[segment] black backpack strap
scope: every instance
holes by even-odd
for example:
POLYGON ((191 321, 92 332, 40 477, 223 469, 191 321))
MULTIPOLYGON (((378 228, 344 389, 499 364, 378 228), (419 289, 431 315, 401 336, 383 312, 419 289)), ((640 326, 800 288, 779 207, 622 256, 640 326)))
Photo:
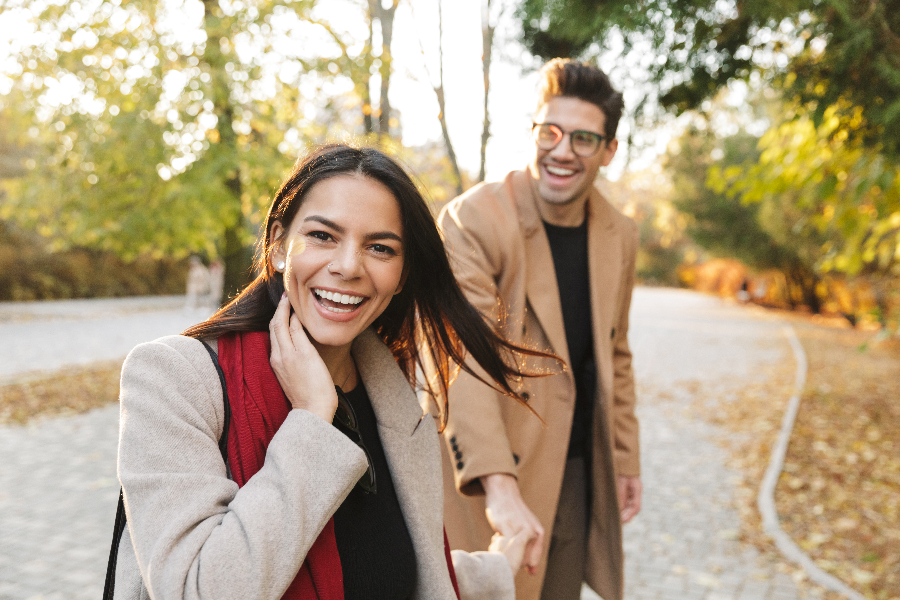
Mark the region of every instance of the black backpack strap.
POLYGON ((223 394, 224 410, 224 424, 222 434, 219 440, 219 447, 223 460, 227 467, 228 461, 227 442, 231 416, 231 411, 226 382, 223 370, 219 364, 216 353, 204 342, 203 345, 209 354, 218 374, 223 394))
MULTIPOLYGON (((127 518, 124 507, 124 497, 122 488, 120 487, 116 516, 104 587, 103 600, 113 600, 115 585, 115 577, 118 552, 122 536, 127 523, 127 518)), ((230 424, 231 414, 230 402, 228 397, 225 376, 218 362, 217 355, 206 343, 200 341, 209 354, 218 374, 223 394, 224 412, 224 420, 223 431, 218 443, 221 455, 227 467, 227 441, 230 424)))

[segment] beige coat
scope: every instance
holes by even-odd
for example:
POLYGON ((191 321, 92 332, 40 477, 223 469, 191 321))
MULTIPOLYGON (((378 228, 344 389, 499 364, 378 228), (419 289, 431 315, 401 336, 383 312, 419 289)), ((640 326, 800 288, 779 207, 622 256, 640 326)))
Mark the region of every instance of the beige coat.
MULTIPOLYGON (((136 347, 125 361, 122 377, 118 474, 123 486, 128 524, 119 550, 115 598, 137 599, 279 599, 296 574, 311 544, 367 467, 363 451, 330 424, 302 409, 292 410, 268 447, 264 467, 241 488, 228 478, 217 444, 224 422, 222 394, 218 376, 201 341, 173 335, 136 347)), ((355 340, 352 352, 375 411, 378 429, 416 555, 417 577, 415 600, 455 600, 444 553, 440 446, 434 419, 424 416, 414 394, 386 346, 369 330, 355 340)), ((506 559, 500 553, 452 553, 463 598, 485 600, 514 598, 513 578, 506 559)))
MULTIPOLYGON (((484 514, 483 491, 477 478, 492 473, 516 474, 524 500, 546 528, 545 560, 560 492, 574 410, 575 385, 572 373, 568 370, 550 377, 524 380, 519 387, 546 425, 526 409, 462 372, 450 389, 449 419, 445 434, 445 516, 451 547, 472 550, 485 549, 492 533, 484 514), (454 493, 454 486, 467 496, 454 493)), ((623 588, 621 530, 614 475, 639 476, 638 425, 634 412, 635 394, 627 332, 637 245, 637 229, 633 222, 616 211, 593 187, 588 204, 588 245, 594 354, 598 373, 594 412, 589 539, 585 581, 606 600, 621 600, 623 588)), ((494 322, 509 340, 553 352, 568 361, 562 311, 551 252, 528 172, 512 172, 501 182, 479 185, 446 206, 439 218, 456 276, 470 301, 494 322)), ((518 600, 536 600, 540 596, 546 559, 536 577, 520 572, 516 580, 518 600)))

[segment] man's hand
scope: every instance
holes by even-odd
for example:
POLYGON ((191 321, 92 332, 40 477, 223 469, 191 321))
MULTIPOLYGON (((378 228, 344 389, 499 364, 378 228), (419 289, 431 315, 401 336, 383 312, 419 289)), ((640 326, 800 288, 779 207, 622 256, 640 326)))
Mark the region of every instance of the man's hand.
POLYGON ((495 473, 480 478, 486 495, 486 516, 494 531, 506 537, 519 537, 520 533, 528 540, 524 550, 524 565, 529 574, 534 575, 542 554, 544 539, 544 529, 537 518, 523 501, 516 478, 509 474, 495 473))
POLYGON ((514 577, 522 566, 526 546, 528 542, 533 536, 533 532, 529 531, 522 531, 514 537, 506 537, 496 532, 493 536, 488 550, 504 554, 509 564, 514 577))
POLYGON ((623 524, 627 523, 639 513, 641 507, 642 485, 641 481, 639 477, 620 476, 617 477, 617 490, 618 500, 621 512, 620 517, 623 524))

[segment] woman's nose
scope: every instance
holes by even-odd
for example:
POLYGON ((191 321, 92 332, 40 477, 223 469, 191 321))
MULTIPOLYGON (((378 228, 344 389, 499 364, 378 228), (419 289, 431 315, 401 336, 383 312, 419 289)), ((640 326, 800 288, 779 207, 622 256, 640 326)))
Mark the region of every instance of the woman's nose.
POLYGON ((349 245, 340 247, 336 253, 333 261, 329 265, 329 272, 334 275, 339 276, 345 280, 351 279, 357 276, 361 269, 361 264, 362 254, 360 250, 349 245))

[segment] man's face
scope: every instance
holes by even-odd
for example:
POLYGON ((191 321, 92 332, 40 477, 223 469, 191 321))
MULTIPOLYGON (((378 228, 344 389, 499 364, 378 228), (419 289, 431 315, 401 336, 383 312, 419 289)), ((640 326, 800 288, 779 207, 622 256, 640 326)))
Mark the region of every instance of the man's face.
POLYGON ((584 157, 575 155, 571 148, 569 132, 582 130, 604 135, 605 113, 595 104, 571 97, 556 96, 540 107, 534 117, 534 123, 551 123, 557 125, 566 134, 552 150, 540 150, 535 143, 535 154, 529 165, 530 172, 537 185, 538 194, 547 203, 559 205, 567 204, 585 195, 592 185, 600 167, 609 165, 617 148, 617 140, 604 139, 595 155, 584 157))

